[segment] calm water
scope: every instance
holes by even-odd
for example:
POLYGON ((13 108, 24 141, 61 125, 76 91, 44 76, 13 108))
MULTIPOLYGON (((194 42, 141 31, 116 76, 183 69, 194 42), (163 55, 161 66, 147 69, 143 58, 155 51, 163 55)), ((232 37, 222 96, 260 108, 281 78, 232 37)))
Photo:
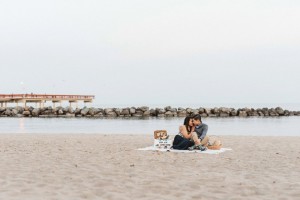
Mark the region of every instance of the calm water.
MULTIPOLYGON (((176 134, 178 131, 178 126, 183 123, 183 118, 159 118, 137 119, 82 119, 46 118, 0 118, 0 134, 14 133, 25 134, 31 134, 29 133, 39 134, 52 133, 50 134, 71 133, 78 133, 117 134, 152 134, 155 129, 166 129, 169 134, 176 134)), ((209 134, 214 135, 244 135, 273 136, 300 136, 300 117, 261 118, 255 117, 257 118, 206 118, 202 120, 209 125, 209 134)))

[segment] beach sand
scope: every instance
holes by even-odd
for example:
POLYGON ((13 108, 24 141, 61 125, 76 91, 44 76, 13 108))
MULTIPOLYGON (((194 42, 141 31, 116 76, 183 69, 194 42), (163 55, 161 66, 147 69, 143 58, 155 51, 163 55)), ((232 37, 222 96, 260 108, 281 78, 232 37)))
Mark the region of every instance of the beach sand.
POLYGON ((65 135, 20 135, 6 134, 0 136, 0 199, 75 199, 172 199, 300 199, 300 137, 258 137, 224 136, 220 137, 225 147, 234 149, 217 155, 193 153, 186 154, 182 153, 141 151, 135 149, 149 146, 153 144, 152 136, 124 135, 65 135))

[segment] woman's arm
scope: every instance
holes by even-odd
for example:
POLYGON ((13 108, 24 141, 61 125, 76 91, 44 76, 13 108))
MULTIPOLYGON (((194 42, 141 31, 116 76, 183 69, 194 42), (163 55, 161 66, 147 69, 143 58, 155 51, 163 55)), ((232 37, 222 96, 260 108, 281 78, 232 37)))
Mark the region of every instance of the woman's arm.
POLYGON ((179 128, 179 132, 183 135, 184 138, 189 139, 191 138, 191 134, 189 134, 185 126, 183 125, 182 124, 179 128))

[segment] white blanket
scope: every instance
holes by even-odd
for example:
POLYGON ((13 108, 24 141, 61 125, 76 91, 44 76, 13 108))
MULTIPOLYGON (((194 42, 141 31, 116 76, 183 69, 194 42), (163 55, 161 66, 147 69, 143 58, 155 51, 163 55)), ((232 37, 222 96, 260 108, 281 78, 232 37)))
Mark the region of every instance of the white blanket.
POLYGON ((207 149, 206 151, 195 150, 189 151, 191 150, 182 150, 168 149, 164 149, 156 148, 153 146, 149 146, 151 147, 140 148, 136 150, 153 151, 169 152, 184 153, 196 153, 211 154, 215 154, 224 153, 222 152, 233 150, 229 148, 222 148, 219 150, 211 150, 207 149))

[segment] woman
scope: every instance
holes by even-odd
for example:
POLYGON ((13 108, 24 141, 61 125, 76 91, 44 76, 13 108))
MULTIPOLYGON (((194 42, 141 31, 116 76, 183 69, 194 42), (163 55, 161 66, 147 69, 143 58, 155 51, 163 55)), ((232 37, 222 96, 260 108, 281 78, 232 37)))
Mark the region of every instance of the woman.
POLYGON ((193 122, 193 118, 189 116, 184 119, 184 124, 179 127, 179 133, 178 135, 182 137, 191 141, 194 145, 190 147, 189 146, 189 150, 197 149, 202 151, 206 150, 206 148, 200 144, 202 143, 198 137, 197 133, 195 131, 195 126, 193 122))

